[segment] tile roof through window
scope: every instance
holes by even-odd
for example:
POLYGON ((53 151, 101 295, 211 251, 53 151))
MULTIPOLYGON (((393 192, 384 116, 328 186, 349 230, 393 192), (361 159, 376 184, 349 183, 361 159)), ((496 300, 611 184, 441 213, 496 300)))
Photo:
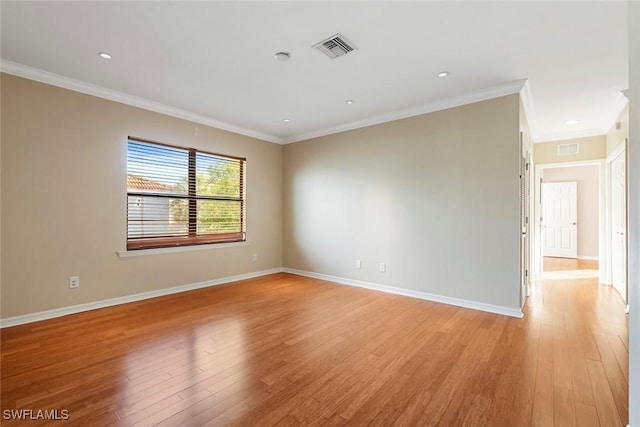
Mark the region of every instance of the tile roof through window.
POLYGON ((144 191, 163 192, 175 192, 175 186, 168 185, 139 176, 138 175, 128 174, 127 177, 127 189, 130 190, 144 191))

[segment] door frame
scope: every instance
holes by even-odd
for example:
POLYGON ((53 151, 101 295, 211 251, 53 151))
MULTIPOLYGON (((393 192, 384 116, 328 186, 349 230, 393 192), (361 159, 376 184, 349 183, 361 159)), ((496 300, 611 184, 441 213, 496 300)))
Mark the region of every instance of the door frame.
POLYGON ((606 201, 605 192, 606 186, 605 159, 597 159, 595 160, 590 160, 554 163, 537 164, 535 167, 533 212, 533 229, 532 229, 534 245, 533 256, 533 263, 534 277, 539 280, 542 276, 542 262, 543 258, 542 254, 541 203, 541 181, 545 169, 582 166, 590 166, 594 165, 598 166, 598 212, 599 216, 598 225, 598 248, 599 270, 599 283, 605 284, 607 275, 610 269, 607 259, 610 251, 606 245, 606 225, 608 217, 606 214, 606 201))
POLYGON ((628 146, 628 138, 625 138, 607 157, 605 162, 606 198, 605 203, 607 220, 606 227, 607 250, 606 260, 607 269, 603 284, 613 285, 613 264, 612 260, 613 244, 612 209, 613 204, 611 190, 612 181, 611 179, 612 165, 613 161, 621 155, 625 156, 625 187, 626 191, 625 198, 625 204, 627 211, 626 217, 625 234, 626 242, 625 242, 627 258, 625 276, 626 274, 626 291, 627 295, 622 298, 626 298, 626 307, 627 313, 629 306, 628 302, 629 296, 629 276, 628 272, 629 256, 629 242, 628 238, 629 224, 629 213, 628 209, 629 197, 629 174, 628 170, 629 164, 627 144, 628 146))
POLYGON ((519 172, 520 176, 519 188, 520 192, 520 305, 523 309, 527 298, 531 294, 532 262, 533 257, 532 252, 533 247, 531 229, 531 218, 533 211, 532 207, 533 195, 532 187, 533 179, 532 169, 533 163, 532 144, 528 132, 520 131, 519 155, 520 161, 519 172))

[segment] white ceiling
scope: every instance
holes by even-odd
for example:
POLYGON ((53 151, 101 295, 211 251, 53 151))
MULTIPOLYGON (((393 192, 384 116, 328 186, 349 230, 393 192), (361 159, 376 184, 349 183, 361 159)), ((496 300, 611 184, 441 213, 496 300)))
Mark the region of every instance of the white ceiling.
POLYGON ((388 119, 475 96, 526 78, 529 82, 532 132, 535 141, 605 134, 627 102, 620 92, 628 87, 627 2, 291 2, 1 2, 2 71, 105 94, 113 99, 136 100, 140 105, 276 142, 289 142, 388 119), (359 50, 332 61, 310 46, 336 33, 344 34, 359 50), (291 51, 291 61, 278 63, 273 56, 277 51, 291 51), (114 57, 107 62, 96 55, 102 50, 114 57), (449 78, 437 78, 439 71, 450 71, 449 78), (576 126, 564 125, 570 119, 581 120, 576 126))

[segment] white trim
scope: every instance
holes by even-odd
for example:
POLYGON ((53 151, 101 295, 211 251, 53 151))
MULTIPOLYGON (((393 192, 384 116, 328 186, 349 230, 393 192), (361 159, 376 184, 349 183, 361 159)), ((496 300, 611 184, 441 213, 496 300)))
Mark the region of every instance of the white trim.
POLYGON ((282 270, 287 273, 329 281, 336 283, 399 295, 451 305, 466 308, 502 315, 519 318, 523 318, 523 312, 519 309, 511 308, 467 300, 401 288, 392 287, 373 283, 349 279, 329 275, 288 268, 282 270))
POLYGON ((392 112, 382 114, 332 127, 319 130, 296 135, 285 138, 283 142, 285 144, 292 143, 337 133, 407 118, 442 110, 470 104, 512 94, 520 93, 528 80, 522 79, 464 95, 436 101, 392 112))
POLYGON ((118 251, 117 252, 119 258, 125 258, 167 253, 184 252, 224 248, 235 247, 250 246, 250 241, 243 241, 241 242, 218 243, 212 244, 194 245, 147 249, 118 251))
POLYGON ((608 158, 605 160, 604 185, 604 193, 605 197, 604 204, 605 209, 604 213, 605 217, 605 234, 604 238, 605 242, 605 251, 602 255, 602 260, 600 268, 604 268, 605 271, 603 283, 607 285, 612 285, 612 229, 611 206, 611 162, 608 158))
POLYGON ((599 259, 599 257, 597 256, 578 256, 577 259, 584 260, 591 260, 598 261, 599 259))
POLYGON ((58 317, 127 303, 179 293, 202 288, 221 285, 229 283, 282 272, 282 268, 271 269, 221 278, 208 281, 162 289, 104 300, 71 306, 29 314, 0 319, 0 328, 4 328, 58 317))
POLYGON ((94 96, 132 106, 178 118, 266 141, 282 144, 283 140, 278 137, 243 127, 224 122, 199 114, 173 107, 143 98, 110 89, 105 88, 89 83, 45 71, 3 59, 0 62, 0 71, 10 74, 74 91, 94 96))
POLYGON ((540 227, 541 206, 539 190, 540 180, 543 170, 549 168, 575 167, 582 166, 598 166, 598 247, 598 255, 597 259, 601 261, 598 266, 599 270, 599 283, 606 284, 609 267, 607 256, 608 252, 606 238, 607 234, 606 195, 606 163, 605 159, 597 159, 593 160, 588 160, 552 163, 535 164, 534 193, 534 211, 533 232, 535 249, 534 254, 534 277, 540 280, 542 273, 542 249, 540 227))
MULTIPOLYGON (((528 123, 529 131, 529 142, 535 141, 537 134, 535 133, 536 125, 536 118, 533 100, 530 87, 529 81, 527 80, 522 88, 520 92, 520 97, 525 115, 528 123)), ((528 147, 529 150, 532 151, 532 147, 528 147)))
POLYGON ((541 163, 536 165, 536 168, 544 169, 547 168, 557 168, 572 167, 587 166, 591 166, 595 165, 602 166, 604 163, 605 159, 594 159, 592 160, 570 161, 566 162, 546 163, 541 163))
POLYGON ((556 132, 544 134, 535 139, 533 143, 539 143, 555 141, 560 141, 572 139, 587 138, 587 137, 602 136, 607 134, 607 130, 599 128, 591 128, 591 129, 568 131, 556 132))
POLYGON ((628 138, 624 138, 621 143, 619 143, 617 147, 608 155, 606 159, 607 163, 610 163, 614 161, 619 155, 624 153, 626 151, 627 139, 628 138))
MULTIPOLYGON (((605 174, 606 182, 606 230, 606 238, 607 250, 605 262, 607 266, 606 284, 613 287, 613 241, 612 198, 612 162, 621 155, 625 156, 625 170, 626 186, 629 186, 628 179, 629 173, 627 152, 628 138, 623 138, 622 142, 607 156, 605 163, 606 170, 605 174)), ((627 295, 621 296, 623 300, 628 302, 629 289, 629 285, 628 268, 625 280, 627 291, 627 295)), ((627 259, 627 266, 628 264, 629 242, 627 241, 626 245, 627 259)), ((627 190, 626 203, 628 207, 629 201, 629 194, 627 190)), ((629 224, 627 219, 626 231, 628 235, 629 224)))
POLYGON ((613 286, 612 275, 612 242, 613 238, 612 233, 612 220, 611 216, 612 206, 611 183, 611 164, 618 156, 625 153, 626 149, 626 137, 607 157, 605 161, 605 205, 606 227, 606 232, 605 241, 607 250, 605 254, 604 261, 606 268, 606 273, 604 283, 613 286))
POLYGON ((605 121, 611 124, 605 129, 599 128, 595 128, 580 130, 555 132, 542 135, 534 141, 537 143, 542 142, 556 141, 561 140, 582 138, 606 135, 627 106, 628 102, 624 96, 621 96, 616 100, 617 106, 609 110, 610 118, 605 121))
MULTIPOLYGON (((521 92, 526 87, 527 79, 523 79, 488 88, 464 95, 440 100, 343 124, 336 126, 283 138, 224 122, 202 115, 110 89, 3 59, 0 59, 0 71, 21 77, 82 93, 178 118, 270 142, 280 144, 286 144, 383 123, 456 107, 521 92)), ((525 101, 530 104, 530 94, 526 88, 525 101)), ((524 107, 531 109, 531 104, 524 107)))

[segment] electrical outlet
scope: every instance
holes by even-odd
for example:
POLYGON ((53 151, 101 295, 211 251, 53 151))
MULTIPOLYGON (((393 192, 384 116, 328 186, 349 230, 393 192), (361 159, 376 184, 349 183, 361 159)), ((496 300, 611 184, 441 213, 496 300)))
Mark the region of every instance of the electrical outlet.
POLYGON ((355 268, 357 269, 361 269, 361 260, 357 259, 355 262, 355 268))
POLYGON ((386 264, 383 262, 382 261, 379 265, 379 271, 381 272, 385 272, 386 270, 386 264))
POLYGON ((79 276, 71 276, 69 279, 69 287, 73 289, 74 288, 78 288, 80 285, 79 276))
POLYGON ((255 252, 253 255, 252 253, 252 261, 254 261, 254 262, 258 260, 258 256, 255 252))

